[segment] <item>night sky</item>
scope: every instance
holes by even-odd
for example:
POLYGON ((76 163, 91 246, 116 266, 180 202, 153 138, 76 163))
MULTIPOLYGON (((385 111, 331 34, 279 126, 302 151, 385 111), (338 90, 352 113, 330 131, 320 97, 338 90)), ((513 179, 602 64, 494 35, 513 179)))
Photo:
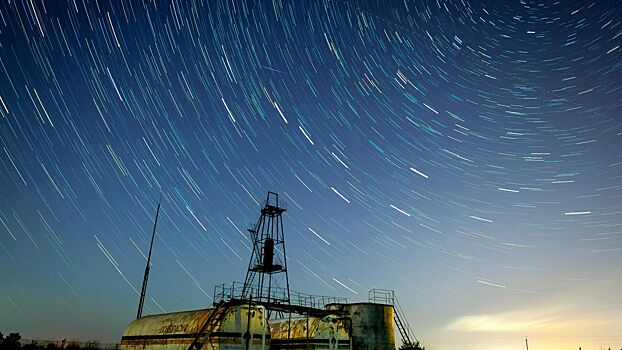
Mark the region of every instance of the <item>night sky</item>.
POLYGON ((134 319, 160 188, 163 193, 145 314, 210 307, 214 285, 244 279, 251 243, 245 228, 256 220, 267 191, 277 191, 288 206, 284 221, 291 287, 295 290, 365 302, 370 288, 394 289, 418 338, 429 349, 523 349, 525 335, 533 349, 622 348, 622 7, 618 1, 300 1, 296 0, 252 1, 85 1, 2 0, 0 6, 0 333, 20 332, 24 338, 119 341, 122 331, 134 319))

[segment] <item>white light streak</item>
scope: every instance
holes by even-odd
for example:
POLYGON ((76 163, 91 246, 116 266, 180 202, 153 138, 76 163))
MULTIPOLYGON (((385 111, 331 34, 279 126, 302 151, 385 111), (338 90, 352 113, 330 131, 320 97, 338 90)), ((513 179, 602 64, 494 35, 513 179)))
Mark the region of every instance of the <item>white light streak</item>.
POLYGON ((416 169, 412 167, 411 166, 410 170, 423 177, 427 179, 428 177, 429 179, 428 175, 427 175, 416 169))
POLYGON ((299 125, 299 128, 300 130, 311 144, 314 145, 313 141, 312 141, 307 133, 302 127, 302 126, 299 125))
POLYGON ((498 187, 499 192, 500 191, 509 192, 515 193, 519 193, 521 191, 510 189, 498 187))
POLYGON ((475 281, 478 283, 479 283, 495 287, 499 288, 506 289, 507 287, 503 285, 493 283, 480 280, 475 281))
POLYGON ((286 124, 288 123, 287 119, 285 117, 280 108, 276 102, 274 102, 274 105, 280 115, 286 124))
POLYGON ((591 214, 591 211, 579 211, 575 212, 565 212, 564 215, 582 215, 591 214))
POLYGON ((329 242, 320 235, 315 231, 312 228, 308 227, 308 228, 311 232, 325 243, 328 245, 330 245, 330 242, 329 242))
POLYGON ((233 123, 236 123, 236 121, 226 102, 223 97, 221 99, 233 123))
POLYGON ((334 281, 346 289, 355 294, 359 294, 357 292, 340 281, 333 277, 332 280, 334 281))
POLYGON ((345 201, 348 203, 350 203, 350 201, 346 198, 339 192, 333 187, 331 187, 332 190, 345 201))
POLYGON ((391 204, 390 207, 403 214, 409 217, 412 215, 407 212, 391 204))
POLYGON ((487 219, 476 216, 469 216, 470 218, 481 221, 492 223, 494 221, 487 219))

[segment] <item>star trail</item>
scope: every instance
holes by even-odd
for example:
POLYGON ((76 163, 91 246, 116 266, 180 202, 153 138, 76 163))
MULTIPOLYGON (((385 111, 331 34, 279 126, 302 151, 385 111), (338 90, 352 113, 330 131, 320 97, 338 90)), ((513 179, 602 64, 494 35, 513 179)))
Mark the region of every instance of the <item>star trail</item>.
POLYGON ((145 307, 145 314, 210 307, 213 286, 244 278, 252 243, 245 229, 256 220, 267 191, 277 191, 287 203, 284 224, 292 289, 364 302, 369 288, 395 289, 413 328, 427 349, 523 348, 526 334, 534 348, 621 347, 622 236, 622 8, 617 1, 409 1, 76 0, 0 2, 0 313, 0 332, 19 331, 25 338, 79 338, 116 342, 135 313, 158 197, 163 195, 145 307))

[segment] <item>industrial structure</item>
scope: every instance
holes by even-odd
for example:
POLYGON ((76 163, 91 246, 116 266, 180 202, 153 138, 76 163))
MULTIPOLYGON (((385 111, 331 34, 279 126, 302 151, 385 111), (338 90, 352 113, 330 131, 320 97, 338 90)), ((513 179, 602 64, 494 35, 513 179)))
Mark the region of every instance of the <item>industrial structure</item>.
MULTIPOLYGON (((345 298, 318 296, 291 291, 289 284, 282 215, 286 210, 285 204, 279 202, 278 194, 269 191, 257 222, 248 229, 254 244, 244 283, 233 282, 230 286, 224 284, 214 287, 214 306, 208 309, 142 316, 142 311, 150 262, 148 260, 139 307, 138 317, 126 329, 121 340, 121 350, 199 350, 205 348, 211 350, 269 350, 303 350, 396 350, 395 327, 400 337, 403 349, 421 349, 392 290, 370 290, 368 302, 349 303, 345 298)), ((151 245, 155 232, 155 223, 151 245)))

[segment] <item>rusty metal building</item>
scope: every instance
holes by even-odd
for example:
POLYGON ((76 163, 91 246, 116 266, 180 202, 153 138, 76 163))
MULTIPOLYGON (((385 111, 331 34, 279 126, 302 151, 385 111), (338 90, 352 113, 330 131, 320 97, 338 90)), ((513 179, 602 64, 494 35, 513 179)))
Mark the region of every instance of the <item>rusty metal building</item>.
POLYGON ((266 311, 263 306, 255 305, 229 305, 223 304, 214 308, 198 310, 144 316, 133 321, 126 329, 121 340, 121 350, 185 350, 204 347, 216 350, 228 350, 247 349, 252 350, 269 349, 270 339, 269 327, 266 321, 266 311))
POLYGON ((360 350, 395 350, 394 309, 392 305, 364 302, 366 303, 335 303, 326 305, 324 310, 317 309, 317 313, 325 316, 300 315, 296 318, 266 319, 267 313, 265 307, 258 305, 224 305, 216 308, 145 316, 135 320, 125 330, 121 342, 121 350, 185 350, 206 348, 216 350, 224 349, 275 350, 283 349, 300 350, 360 350))

